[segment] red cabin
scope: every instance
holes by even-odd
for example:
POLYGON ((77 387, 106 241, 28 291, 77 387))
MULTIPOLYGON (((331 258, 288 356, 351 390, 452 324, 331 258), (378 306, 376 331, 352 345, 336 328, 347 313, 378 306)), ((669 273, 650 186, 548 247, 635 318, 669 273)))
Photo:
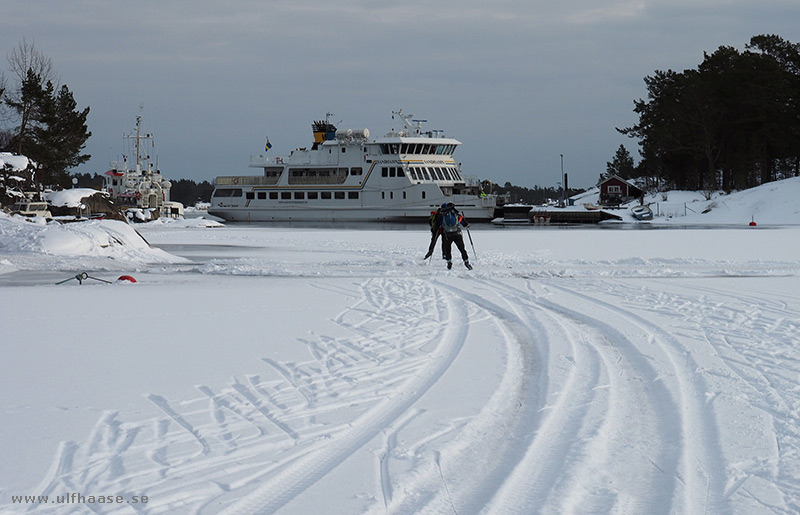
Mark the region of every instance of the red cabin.
POLYGON ((600 182, 598 186, 600 190, 599 203, 605 206, 618 206, 635 199, 643 200, 644 191, 630 183, 624 179, 616 175, 612 176, 600 182))

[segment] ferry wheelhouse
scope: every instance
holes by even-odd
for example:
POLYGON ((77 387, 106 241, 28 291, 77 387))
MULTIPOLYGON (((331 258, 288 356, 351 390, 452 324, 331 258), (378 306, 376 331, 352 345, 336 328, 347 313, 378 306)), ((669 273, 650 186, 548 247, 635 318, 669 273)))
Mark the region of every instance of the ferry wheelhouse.
POLYGON ((443 203, 452 202, 471 221, 488 221, 495 217, 499 199, 490 192, 490 182, 463 175, 453 156, 461 141, 443 136, 443 131, 422 131, 423 120, 415 120, 400 111, 392 113, 403 121, 404 129, 371 139, 369 129, 338 129, 327 120, 313 122, 314 142, 311 148, 297 148, 287 157, 250 156, 250 167, 263 169, 263 174, 254 176, 217 176, 208 213, 230 221, 413 221, 425 219, 443 203))

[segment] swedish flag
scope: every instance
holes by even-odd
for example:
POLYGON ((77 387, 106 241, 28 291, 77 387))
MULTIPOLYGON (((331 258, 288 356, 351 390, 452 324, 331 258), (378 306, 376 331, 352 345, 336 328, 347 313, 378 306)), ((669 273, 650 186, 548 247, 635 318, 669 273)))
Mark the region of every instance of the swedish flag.
POLYGON ((265 151, 268 151, 272 146, 270 142, 268 137, 267 137, 265 145, 265 151))

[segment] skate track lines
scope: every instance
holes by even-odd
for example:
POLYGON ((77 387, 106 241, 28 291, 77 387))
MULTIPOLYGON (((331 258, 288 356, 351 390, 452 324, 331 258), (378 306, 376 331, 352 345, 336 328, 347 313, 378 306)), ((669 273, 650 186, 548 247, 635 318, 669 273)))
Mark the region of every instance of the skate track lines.
POLYGON ((800 372, 798 349, 780 349, 778 343, 798 330, 798 314, 783 301, 752 296, 722 297, 719 292, 675 285, 673 292, 634 286, 623 280, 573 281, 561 278, 493 281, 445 279, 435 283, 400 277, 360 282, 361 299, 333 320, 352 335, 336 338, 319 335, 303 340, 312 359, 304 362, 284 362, 263 358, 261 373, 235 378, 222 389, 199 384, 199 398, 171 401, 156 393, 147 396, 164 416, 139 422, 122 421, 119 412, 105 412, 85 442, 63 442, 39 491, 46 494, 111 491, 151 497, 146 512, 270 512, 279 510, 370 442, 384 449, 375 456, 373 513, 559 513, 563 512, 712 513, 753 506, 788 512, 799 509, 800 490, 787 464, 800 462, 799 395, 785 364, 800 372), (414 404, 442 378, 468 340, 471 323, 493 324, 504 352, 505 370, 489 400, 471 417, 443 422, 421 440, 403 442, 398 436, 423 414, 414 404), (716 379, 732 382, 773 420, 777 445, 765 462, 731 463, 719 443, 720 430, 711 407, 720 396, 716 379), (786 504, 768 504, 761 493, 766 487, 784 497, 786 504), (695 346, 699 341, 715 352, 713 369, 695 346), (392 467, 398 456, 414 456, 410 466, 392 467), (678 330, 650 315, 674 322, 678 330))
MULTIPOLYGON (((370 279, 360 284, 363 298, 333 320, 353 336, 336 338, 321 336, 304 341, 313 359, 300 363, 263 359, 264 372, 235 379, 218 391, 204 384, 196 387, 203 396, 188 400, 169 400, 155 393, 146 396, 165 416, 140 422, 121 422, 117 412, 104 413, 85 443, 63 442, 52 468, 39 490, 45 495, 66 491, 89 492, 110 491, 150 496, 146 511, 217 512, 226 505, 229 513, 267 513, 279 509, 387 428, 398 427, 416 412, 412 405, 437 382, 457 356, 465 340, 468 324, 466 308, 461 301, 448 299, 424 281, 370 279)), ((387 477, 381 495, 391 495, 387 477)))
POLYGON ((414 471, 411 479, 400 478, 397 491, 414 492, 407 503, 397 499, 389 512, 445 512, 451 502, 458 512, 515 513, 548 512, 629 512, 646 513, 693 512, 720 505, 711 477, 720 478, 718 452, 714 447, 715 427, 690 400, 699 386, 685 374, 682 355, 678 361, 671 337, 632 314, 566 290, 548 287, 536 292, 531 281, 524 290, 487 281, 484 289, 498 292, 495 300, 451 287, 450 291, 492 314, 508 329, 509 377, 519 368, 521 380, 498 397, 516 410, 512 414, 489 406, 449 444, 437 450, 443 474, 436 493, 425 493, 434 483, 434 471, 414 471), (494 426, 505 430, 487 434, 477 429, 469 442, 469 426, 478 424, 484 412, 491 415, 494 426), (479 471, 462 463, 487 446, 490 460, 481 462, 479 471))

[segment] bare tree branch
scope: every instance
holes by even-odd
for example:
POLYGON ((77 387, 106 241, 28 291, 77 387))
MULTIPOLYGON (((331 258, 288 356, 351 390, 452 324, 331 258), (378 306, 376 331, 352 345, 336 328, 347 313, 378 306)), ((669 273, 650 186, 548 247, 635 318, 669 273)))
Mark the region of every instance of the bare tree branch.
POLYGON ((28 70, 32 70, 33 72, 41 77, 43 83, 50 82, 56 83, 55 76, 51 59, 45 55, 42 51, 37 49, 34 42, 28 42, 25 37, 7 56, 9 67, 16 77, 20 84, 27 76, 28 70))

